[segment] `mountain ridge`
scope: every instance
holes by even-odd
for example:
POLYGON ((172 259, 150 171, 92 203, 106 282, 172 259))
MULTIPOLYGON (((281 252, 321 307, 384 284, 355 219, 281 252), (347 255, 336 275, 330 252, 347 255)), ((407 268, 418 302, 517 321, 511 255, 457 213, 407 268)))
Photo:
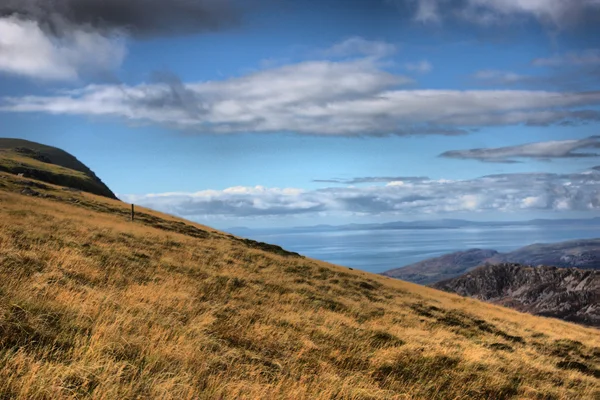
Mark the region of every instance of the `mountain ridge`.
POLYGON ((260 232, 264 231, 281 232, 306 231, 308 232, 331 231, 357 230, 414 229, 457 229, 465 227, 494 227, 517 226, 550 226, 574 224, 597 225, 600 227, 600 217, 583 219, 536 219, 520 221, 476 221, 457 219, 424 220, 404 221, 395 221, 383 223, 371 223, 363 224, 355 223, 340 225, 335 225, 325 224, 305 226, 297 226, 289 228, 261 228, 239 227, 230 227, 225 230, 236 233, 239 230, 260 232))
POLYGON ((432 287, 442 290, 512 308, 537 315, 559 318, 564 320, 593 326, 600 327, 600 271, 574 268, 563 268, 544 266, 525 266, 518 264, 503 263, 499 264, 481 266, 459 277, 435 283, 432 287))
POLYGON ((420 284, 431 284, 456 277, 468 272, 481 265, 490 264, 513 263, 528 265, 547 265, 566 268, 600 269, 600 239, 583 239, 552 243, 541 243, 529 245, 507 253, 500 253, 495 250, 472 249, 464 251, 451 253, 412 264, 383 272, 382 275, 405 280, 420 284), (470 256, 465 263, 464 255, 470 256))

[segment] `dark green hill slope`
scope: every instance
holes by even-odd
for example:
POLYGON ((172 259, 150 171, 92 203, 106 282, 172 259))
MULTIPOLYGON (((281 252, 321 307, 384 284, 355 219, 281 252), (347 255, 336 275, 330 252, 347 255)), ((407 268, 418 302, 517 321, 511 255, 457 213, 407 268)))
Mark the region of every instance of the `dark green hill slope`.
POLYGON ((85 165, 69 153, 57 148, 21 139, 0 138, 0 171, 23 175, 35 179, 88 192, 110 198, 116 199, 114 193, 85 165))

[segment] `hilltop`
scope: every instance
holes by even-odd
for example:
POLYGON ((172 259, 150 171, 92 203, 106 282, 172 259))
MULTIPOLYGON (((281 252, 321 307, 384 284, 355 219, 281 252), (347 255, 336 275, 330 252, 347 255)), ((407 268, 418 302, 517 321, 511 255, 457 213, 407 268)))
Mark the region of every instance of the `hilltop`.
POLYGON ((21 139, 0 138, 0 171, 19 174, 42 181, 84 191, 113 199, 117 199, 114 194, 90 169, 69 153, 57 148, 21 139))
POLYGON ((600 271, 542 266, 534 267, 515 264, 499 264, 480 267, 460 277, 436 283, 433 287, 443 290, 514 308, 520 311, 527 312, 538 315, 560 318, 569 321, 600 327, 600 271))
POLYGON ((494 250, 471 249, 466 251, 447 254, 439 257, 429 259, 403 267, 387 271, 381 274, 387 276, 422 284, 431 284, 445 280, 458 277, 484 264, 492 264, 513 263, 525 265, 546 265, 565 268, 600 269, 600 239, 587 239, 585 240, 575 240, 557 243, 539 244, 529 245, 508 253, 500 253, 494 250))
MULTIPOLYGON (((265 399, 597 399, 600 395, 600 331, 557 320, 538 317, 426 287, 306 258, 276 246, 247 240, 200 225, 140 207, 133 223, 130 219, 128 205, 108 197, 72 190, 28 177, 0 171, 0 398, 30 399, 135 398, 182 399, 246 398, 265 399)), ((40 160, 40 168, 52 165, 40 160)))

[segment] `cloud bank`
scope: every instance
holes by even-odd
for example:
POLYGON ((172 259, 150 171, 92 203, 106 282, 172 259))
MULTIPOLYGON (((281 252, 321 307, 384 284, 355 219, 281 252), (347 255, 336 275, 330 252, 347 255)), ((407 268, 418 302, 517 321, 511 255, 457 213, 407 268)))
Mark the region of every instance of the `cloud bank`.
POLYGON ((595 136, 584 139, 576 140, 552 141, 530 143, 521 145, 493 148, 483 148, 464 150, 453 150, 442 153, 439 157, 462 159, 468 160, 469 159, 488 162, 505 163, 517 163, 519 159, 529 159, 548 160, 555 159, 576 158, 599 157, 600 154, 595 152, 581 152, 578 150, 600 149, 600 136, 595 136))
POLYGON ((260 71, 243 76, 217 81, 172 84, 172 82, 136 85, 95 85, 47 96, 31 96, 4 98, 0 102, 0 110, 14 112, 35 112, 120 118, 136 123, 155 124, 198 133, 230 133, 249 132, 266 133, 289 132, 314 135, 368 135, 463 134, 474 128, 519 124, 545 126, 555 124, 576 124, 600 120, 600 91, 578 92, 561 92, 521 90, 408 90, 401 87, 413 83, 410 78, 385 71, 377 58, 368 57, 338 61, 308 61, 260 71))
POLYGON ((402 182, 420 182, 425 181, 430 179, 427 177, 397 176, 399 177, 359 177, 348 179, 316 179, 312 182, 325 183, 331 183, 353 185, 353 184, 376 183, 402 182))
POLYGON ((15 17, 0 18, 0 71, 7 73, 44 80, 75 80, 80 78, 82 73, 94 74, 112 70, 120 66, 126 54, 125 42, 123 38, 117 35, 105 36, 93 31, 78 29, 72 29, 65 32, 59 37, 52 37, 45 32, 36 21, 23 20, 15 17))
MULTIPOLYGON (((363 187, 336 187, 314 190, 268 188, 260 186, 254 187, 236 187, 223 190, 207 190, 194 193, 170 193, 139 195, 119 195, 125 201, 135 203, 196 220, 211 218, 249 218, 261 216, 325 215, 332 216, 364 215, 371 216, 389 216, 442 215, 460 212, 482 212, 582 211, 597 212, 600 208, 600 171, 593 169, 581 173, 565 174, 533 173, 493 175, 469 180, 420 180, 393 181, 383 185, 374 185, 363 187)), ((374 182, 378 178, 368 178, 374 182)))

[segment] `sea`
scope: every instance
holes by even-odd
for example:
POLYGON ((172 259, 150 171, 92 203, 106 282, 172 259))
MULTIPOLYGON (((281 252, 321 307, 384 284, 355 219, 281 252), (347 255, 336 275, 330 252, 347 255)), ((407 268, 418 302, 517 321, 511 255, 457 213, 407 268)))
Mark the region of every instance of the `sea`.
POLYGON ((370 272, 378 273, 449 253, 475 248, 496 250, 500 252, 508 252, 535 243, 552 243, 570 240, 600 238, 599 226, 569 226, 516 226, 419 229, 389 229, 322 231, 279 231, 272 233, 249 230, 240 235, 248 238, 268 243, 279 245, 287 250, 297 252, 308 257, 370 272))

